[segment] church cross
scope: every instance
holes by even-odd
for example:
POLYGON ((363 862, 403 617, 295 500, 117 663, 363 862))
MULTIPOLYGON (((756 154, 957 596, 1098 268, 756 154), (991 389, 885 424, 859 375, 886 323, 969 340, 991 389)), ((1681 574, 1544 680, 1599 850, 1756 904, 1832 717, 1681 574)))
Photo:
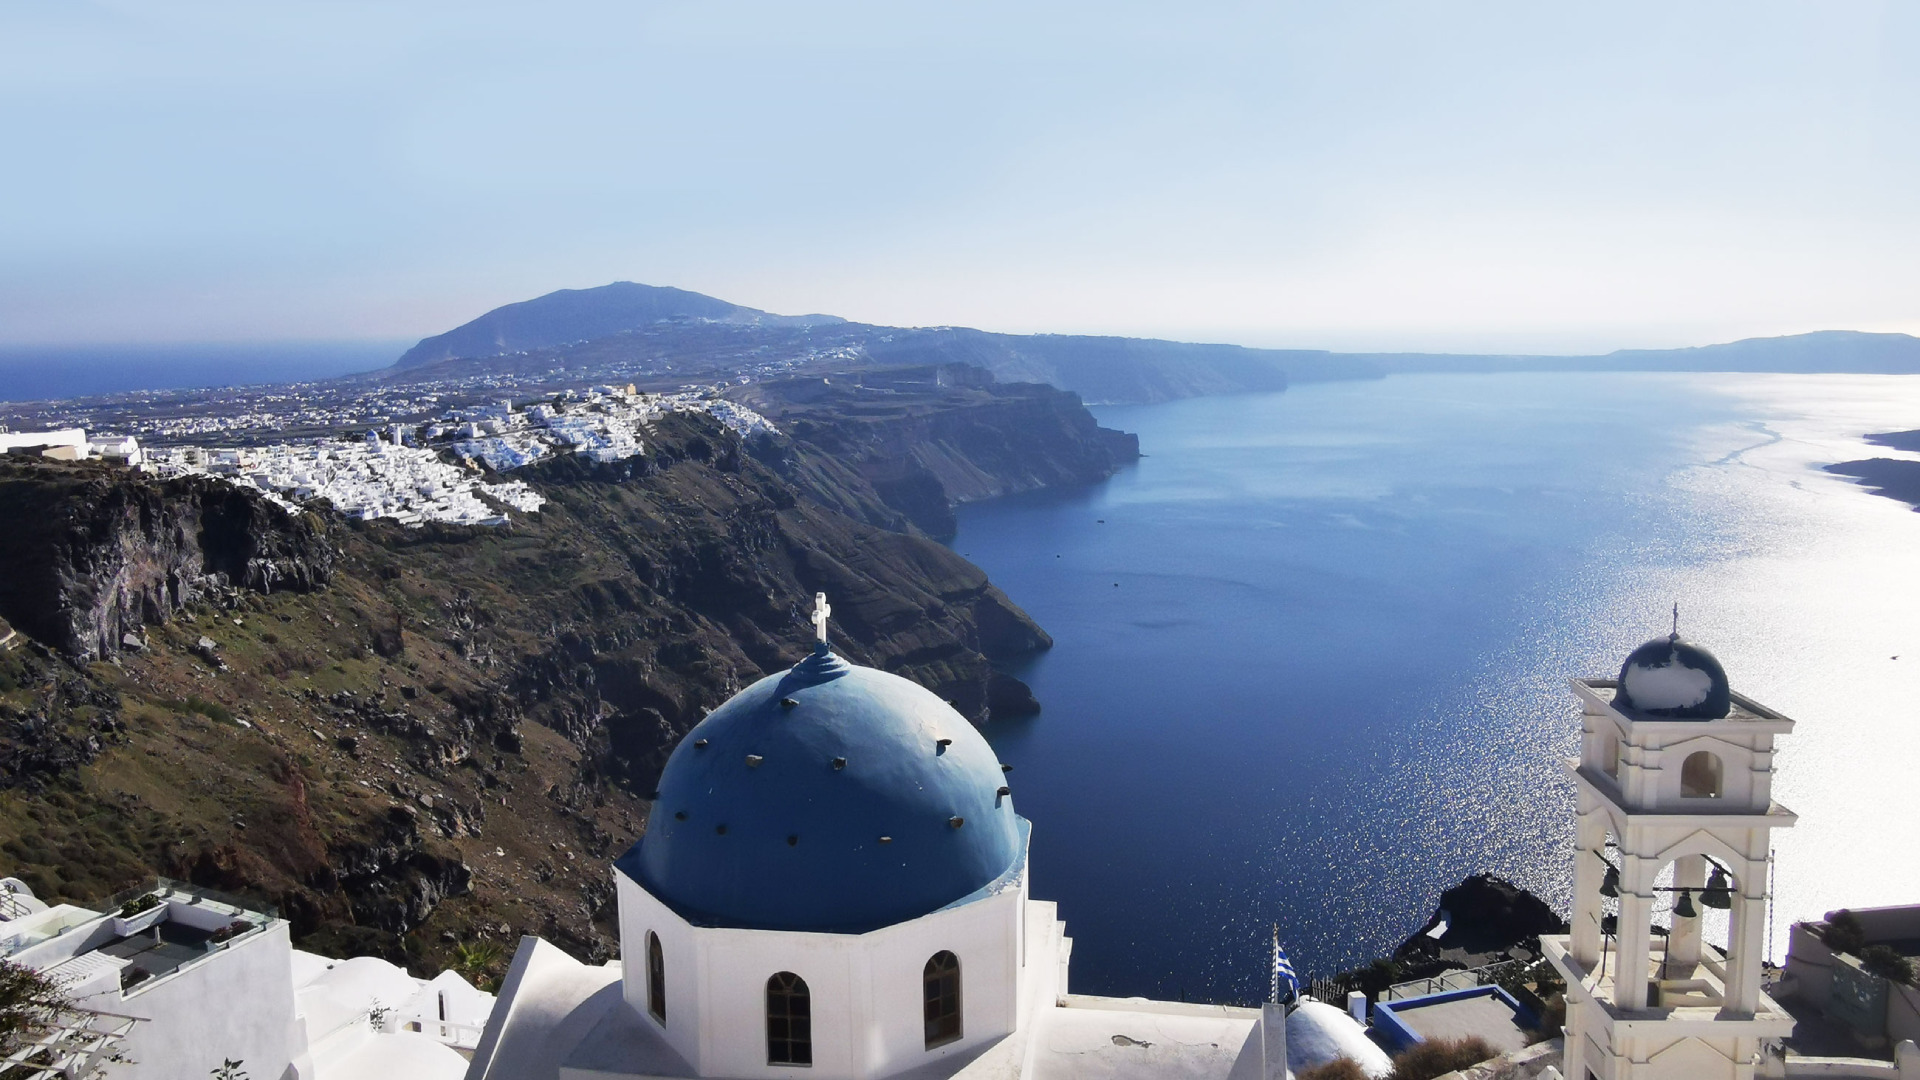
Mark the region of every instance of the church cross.
POLYGON ((816 631, 817 641, 823 644, 827 642, 827 625, 831 610, 824 592, 816 593, 815 602, 812 618, 816 631))

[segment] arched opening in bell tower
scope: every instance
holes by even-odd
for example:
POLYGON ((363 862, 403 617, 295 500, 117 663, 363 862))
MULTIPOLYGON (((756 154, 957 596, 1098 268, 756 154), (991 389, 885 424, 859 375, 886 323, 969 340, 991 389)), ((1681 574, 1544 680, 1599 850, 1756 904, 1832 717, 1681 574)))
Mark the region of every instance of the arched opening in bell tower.
POLYGON ((1686 798, 1720 798, 1724 792, 1723 783, 1724 768, 1719 756, 1710 751, 1702 750, 1688 755, 1683 762, 1681 772, 1681 797, 1686 798))

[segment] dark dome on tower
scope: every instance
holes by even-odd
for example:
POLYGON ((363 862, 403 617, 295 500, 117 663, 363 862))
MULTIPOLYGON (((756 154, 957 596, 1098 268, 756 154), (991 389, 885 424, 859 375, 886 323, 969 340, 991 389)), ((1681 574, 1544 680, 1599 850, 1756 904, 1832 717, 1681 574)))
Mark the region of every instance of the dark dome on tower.
POLYGON ((1628 655, 1621 669, 1615 706, 1655 717, 1678 719, 1719 719, 1727 717, 1731 707, 1730 683, 1720 662, 1706 649, 1684 641, 1676 634, 1646 642, 1628 655))

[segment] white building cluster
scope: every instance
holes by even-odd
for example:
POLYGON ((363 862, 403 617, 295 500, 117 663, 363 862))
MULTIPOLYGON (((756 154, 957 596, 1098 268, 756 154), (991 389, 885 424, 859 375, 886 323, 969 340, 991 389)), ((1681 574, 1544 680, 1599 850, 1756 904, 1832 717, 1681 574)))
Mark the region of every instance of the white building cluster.
POLYGON ((700 392, 643 395, 630 386, 619 388, 602 385, 579 395, 567 392, 515 411, 510 402, 447 411, 440 422, 426 428, 427 439, 454 437, 454 452, 500 473, 554 455, 573 452, 606 464, 644 453, 644 435, 663 413, 678 411, 703 411, 744 437, 757 433, 773 433, 778 430, 762 415, 736 403, 700 392))
POLYGON ((364 443, 324 442, 318 444, 216 449, 188 447, 152 451, 148 468, 162 475, 206 474, 255 489, 286 506, 324 498, 343 514, 364 520, 389 518, 409 527, 431 522, 479 525, 506 524, 509 510, 536 512, 545 500, 521 480, 489 483, 471 471, 445 461, 433 450, 394 444, 372 433, 364 443))
POLYGON ((677 411, 703 411, 742 435, 778 430, 755 411, 704 392, 642 394, 629 387, 598 386, 582 394, 568 391, 517 409, 510 400, 449 410, 424 428, 400 423, 369 431, 363 441, 328 440, 311 443, 219 448, 188 446, 143 450, 132 436, 89 441, 83 428, 0 434, 0 452, 30 452, 67 460, 102 458, 140 467, 162 476, 207 475, 257 490, 285 508, 325 498, 342 514, 364 520, 389 519, 410 527, 431 522, 489 526, 507 524, 511 511, 537 512, 546 500, 522 480, 488 481, 477 466, 502 474, 554 455, 581 454, 603 464, 644 454, 644 436, 660 415, 677 411), (465 467, 445 461, 436 446, 444 446, 469 464, 465 467))

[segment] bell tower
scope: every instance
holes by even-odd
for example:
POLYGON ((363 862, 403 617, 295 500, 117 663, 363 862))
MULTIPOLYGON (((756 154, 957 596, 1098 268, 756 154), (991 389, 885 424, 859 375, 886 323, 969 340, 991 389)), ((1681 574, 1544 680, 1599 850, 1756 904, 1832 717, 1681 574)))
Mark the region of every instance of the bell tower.
POLYGON ((1794 1020, 1760 989, 1766 937, 1771 831, 1793 825, 1795 814, 1771 800, 1775 738, 1791 732, 1794 721, 1732 691, 1723 669, 1711 653, 1674 635, 1649 641, 1629 655, 1617 679, 1570 679, 1583 708, 1581 756, 1565 763, 1578 791, 1570 934, 1542 941, 1545 952, 1567 983, 1566 1077, 1574 1080, 1752 1080, 1765 1041, 1790 1035, 1794 1020), (1703 941, 1702 923, 1707 907, 1728 911, 1728 946, 1723 950, 1703 941), (1669 918, 1664 931, 1654 923, 1657 913, 1669 918), (1671 885, 1658 884, 1671 865, 1671 885))

